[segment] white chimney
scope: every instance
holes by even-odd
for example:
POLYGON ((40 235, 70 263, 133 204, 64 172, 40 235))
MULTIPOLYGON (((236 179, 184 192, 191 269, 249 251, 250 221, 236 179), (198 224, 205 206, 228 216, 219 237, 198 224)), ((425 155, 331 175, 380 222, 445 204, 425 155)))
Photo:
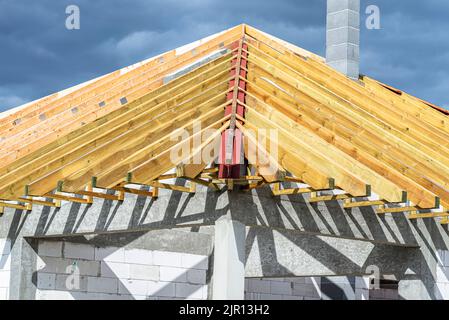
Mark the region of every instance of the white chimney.
POLYGON ((327 20, 326 43, 326 61, 328 65, 343 73, 352 79, 357 80, 359 76, 360 46, 360 0, 327 0, 327 20))

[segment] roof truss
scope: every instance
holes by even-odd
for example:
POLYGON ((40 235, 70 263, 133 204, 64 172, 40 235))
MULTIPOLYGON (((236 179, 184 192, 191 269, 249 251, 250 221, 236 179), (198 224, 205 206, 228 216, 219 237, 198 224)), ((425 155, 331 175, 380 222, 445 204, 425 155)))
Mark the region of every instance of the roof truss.
POLYGON ((197 184, 217 190, 241 185, 246 191, 270 185, 275 196, 309 194, 311 202, 342 200, 345 209, 374 205, 378 214, 411 212, 410 219, 441 217, 447 219, 449 202, 449 126, 446 116, 427 103, 404 93, 399 93, 365 76, 358 82, 350 80, 327 66, 321 58, 249 27, 242 25, 212 38, 183 53, 170 52, 124 72, 116 72, 96 80, 60 97, 53 95, 38 101, 0 120, 0 164, 0 211, 4 206, 29 211, 33 205, 60 206, 60 201, 70 201, 89 204, 96 198, 122 202, 126 193, 156 198, 160 188, 189 193, 195 192, 197 184), (219 148, 224 161, 217 166, 211 162, 190 163, 206 150, 219 148), (173 162, 171 156, 173 151, 194 145, 190 154, 173 162), (223 176, 223 165, 240 165, 238 176, 223 176), (201 59, 206 59, 205 63, 195 65, 190 72, 173 79, 172 75, 201 59), (163 180, 177 177, 189 181, 187 186, 169 185, 163 180), (277 145, 277 157, 271 156, 271 151, 260 143, 260 138, 268 143, 277 145), (189 135, 174 142, 173 134, 183 130, 189 135), (215 130, 195 146, 194 139, 203 136, 211 129, 215 130), (268 161, 262 163, 259 159, 247 166, 248 159, 261 156, 268 161), (263 133, 260 129, 276 131, 276 138, 263 133), (299 187, 283 187, 287 183, 301 183, 299 187), (192 126, 199 121, 202 130, 195 131, 192 126), (217 51, 221 53, 209 60, 209 55, 217 51), (165 175, 175 167, 176 174, 165 175), (333 189, 340 192, 329 194, 333 189))

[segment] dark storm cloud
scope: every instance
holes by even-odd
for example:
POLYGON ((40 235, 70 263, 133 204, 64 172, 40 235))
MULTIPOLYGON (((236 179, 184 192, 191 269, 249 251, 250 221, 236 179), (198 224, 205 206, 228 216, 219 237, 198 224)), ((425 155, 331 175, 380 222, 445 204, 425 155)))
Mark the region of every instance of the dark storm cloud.
MULTIPOLYGON (((325 0, 291 0, 275 1, 261 0, 217 1, 195 0, 186 1, 120 0, 0 0, 0 110, 26 102, 90 79, 233 26, 244 22, 319 54, 324 55, 325 31, 325 0), (69 31, 65 29, 65 8, 71 4, 79 5, 81 12, 81 30, 69 31)), ((449 24, 449 3, 444 0, 421 1, 417 0, 362 0, 362 14, 368 4, 378 5, 381 11, 382 29, 373 31, 362 28, 362 72, 404 90, 441 105, 449 106, 448 90, 449 86, 449 44, 448 40, 449 24)))

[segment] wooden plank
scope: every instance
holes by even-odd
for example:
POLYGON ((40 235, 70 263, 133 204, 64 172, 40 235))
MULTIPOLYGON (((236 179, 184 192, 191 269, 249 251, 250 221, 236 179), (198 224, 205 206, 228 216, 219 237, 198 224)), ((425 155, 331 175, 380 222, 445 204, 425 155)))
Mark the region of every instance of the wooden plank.
POLYGON ((396 213, 411 212, 415 212, 419 209, 414 206, 407 206, 403 207, 387 208, 386 207, 382 208, 378 208, 376 211, 377 214, 396 213))
POLYGON ((199 178, 185 178, 185 179, 194 183, 199 184, 212 189, 216 191, 218 191, 220 188, 215 184, 209 181, 204 180, 199 178))
POLYGON ((119 195, 115 195, 98 192, 89 191, 83 190, 79 191, 76 193, 78 194, 91 197, 99 198, 108 200, 123 201, 123 198, 119 195))
MULTIPOLYGON (((281 189, 281 187, 280 183, 276 183, 274 189, 273 187, 272 193, 277 196, 280 195, 289 195, 300 194, 311 193, 315 193, 319 191, 326 191, 333 190, 335 187, 335 182, 333 178, 329 179, 329 187, 324 189, 316 189, 308 187, 306 188, 293 188, 281 189)), ((294 177, 286 177, 286 181, 301 183, 300 179, 298 179, 294 177)))
POLYGON ((176 176, 182 178, 186 178, 193 179, 200 175, 208 164, 202 163, 200 164, 181 164, 176 167, 176 176))
POLYGON ((167 189, 169 190, 182 192, 189 193, 194 193, 196 192, 189 187, 179 186, 170 184, 162 183, 156 181, 153 181, 148 183, 148 185, 149 185, 156 188, 167 189))
POLYGON ((284 195, 289 195, 302 194, 309 193, 317 191, 316 190, 312 188, 290 188, 288 189, 281 189, 277 191, 273 190, 272 193, 277 196, 284 195))
POLYGON ((49 193, 44 195, 45 197, 60 200, 78 203, 83 204, 91 204, 92 202, 92 200, 83 198, 79 198, 71 196, 68 196, 58 192, 59 193, 49 193))
POLYGON ((440 218, 438 217, 449 217, 449 213, 445 212, 447 213, 422 213, 412 214, 408 215, 408 218, 412 220, 419 219, 440 218))
POLYGON ((375 95, 380 95, 385 99, 391 101, 392 104, 397 105, 405 112, 406 112, 422 121, 425 121, 434 126, 449 133, 449 120, 446 115, 437 110, 438 106, 432 106, 426 103, 424 103, 418 99, 403 92, 399 95, 386 88, 386 85, 379 82, 366 76, 363 76, 363 83, 365 84, 365 88, 375 95))
POLYGON ((48 201, 38 200, 31 198, 19 198, 18 201, 28 203, 32 205, 40 205, 48 207, 52 207, 59 208, 61 205, 60 201, 54 201, 52 202, 48 201))
POLYGON ((346 202, 344 204, 344 208, 351 208, 362 207, 377 206, 382 205, 386 203, 386 201, 380 200, 376 200, 372 201, 366 201, 348 202, 350 203, 346 202))
POLYGON ((30 211, 32 210, 32 205, 30 204, 23 205, 10 203, 2 202, 0 200, 0 208, 11 208, 19 210, 30 211))
POLYGON ((288 176, 286 176, 285 179, 285 181, 296 183, 303 183, 305 182, 300 179, 296 177, 288 176))
POLYGON ((177 173, 172 173, 174 174, 165 174, 160 176, 155 180, 165 180, 178 178, 178 177, 177 173))
POLYGON ((349 194, 337 194, 339 195, 334 195, 318 196, 309 198, 308 202, 309 201, 311 203, 319 202, 323 202, 332 201, 350 199, 354 197, 349 194))
POLYGON ((142 196, 150 197, 154 197, 156 196, 154 190, 152 191, 141 190, 132 188, 124 187, 114 187, 113 190, 115 190, 123 192, 137 195, 142 196))

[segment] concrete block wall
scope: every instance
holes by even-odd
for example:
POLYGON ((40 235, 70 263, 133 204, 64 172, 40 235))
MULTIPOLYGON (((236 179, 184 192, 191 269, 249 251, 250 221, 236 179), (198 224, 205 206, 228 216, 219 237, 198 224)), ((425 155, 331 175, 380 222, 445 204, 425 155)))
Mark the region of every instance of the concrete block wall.
POLYGON ((187 299, 198 300, 207 299, 206 273, 208 268, 208 257, 199 255, 161 251, 139 249, 111 247, 97 247, 93 245, 58 241, 40 241, 38 247, 36 300, 68 299, 79 300, 102 299, 136 300, 149 299, 187 299))
MULTIPOLYGON (((369 278, 365 277, 299 277, 297 278, 272 278, 246 279, 245 284, 245 299, 248 300, 346 300, 370 300, 370 294, 373 290, 369 290, 369 278)), ((386 300, 397 299, 397 289, 396 292, 396 298, 390 290, 381 289, 376 291, 377 295, 373 297, 375 301, 382 297, 386 300)))
POLYGON ((9 294, 10 283, 11 273, 11 257, 10 259, 11 242, 6 239, 0 239, 0 300, 8 300, 9 294))
POLYGON ((359 277, 327 277, 322 279, 321 284, 322 300, 369 300, 369 278, 359 277))
POLYGON ((397 289, 392 289, 380 288, 382 289, 370 290, 369 295, 369 300, 399 300, 399 294, 397 289))
POLYGON ((299 277, 297 278, 279 278, 245 279, 245 299, 248 300, 321 300, 321 292, 320 288, 321 282, 321 278, 318 277, 314 278, 299 277))

